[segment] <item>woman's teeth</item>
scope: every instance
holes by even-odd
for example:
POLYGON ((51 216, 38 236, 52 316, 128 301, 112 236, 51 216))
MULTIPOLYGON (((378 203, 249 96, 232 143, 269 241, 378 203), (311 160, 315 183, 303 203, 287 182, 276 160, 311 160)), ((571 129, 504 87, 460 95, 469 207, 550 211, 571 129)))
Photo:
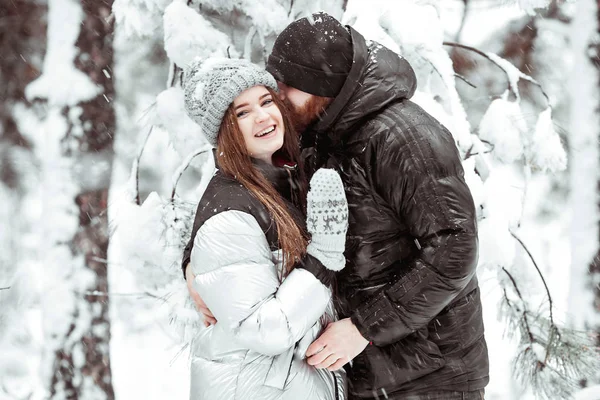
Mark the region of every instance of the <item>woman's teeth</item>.
POLYGON ((262 137, 274 131, 275 130, 275 126, 272 126, 255 135, 257 137, 262 137))

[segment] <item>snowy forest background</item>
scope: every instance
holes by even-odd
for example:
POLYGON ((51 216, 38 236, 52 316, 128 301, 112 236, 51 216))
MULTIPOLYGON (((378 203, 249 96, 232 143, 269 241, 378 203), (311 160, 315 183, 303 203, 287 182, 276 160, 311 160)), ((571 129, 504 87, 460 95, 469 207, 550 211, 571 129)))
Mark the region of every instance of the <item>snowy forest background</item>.
POLYGON ((0 399, 186 399, 189 385, 187 342, 199 324, 196 313, 190 310, 178 262, 195 206, 213 169, 198 127, 182 113, 181 70, 194 56, 227 55, 247 58, 263 66, 277 33, 293 20, 322 9, 407 58, 418 73, 419 87, 414 99, 451 130, 463 157, 466 175, 480 212, 480 281, 491 370, 486 399, 600 399, 598 355, 600 324, 599 190, 600 178, 600 2, 596 0, 367 0, 82 0, 5 0, 0 3, 0 342, 0 399))

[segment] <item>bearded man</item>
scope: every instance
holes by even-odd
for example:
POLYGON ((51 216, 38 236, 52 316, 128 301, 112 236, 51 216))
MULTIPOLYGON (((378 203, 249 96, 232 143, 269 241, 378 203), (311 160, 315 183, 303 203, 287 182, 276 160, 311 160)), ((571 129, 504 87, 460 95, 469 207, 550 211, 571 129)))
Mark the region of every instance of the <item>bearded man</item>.
MULTIPOLYGON (((442 400, 482 399, 488 380, 488 354, 485 340, 480 295, 476 272, 478 247, 475 206, 466 183, 459 154, 451 133, 429 114, 410 100, 417 86, 414 72, 406 60, 376 42, 366 41, 360 33, 325 13, 319 13, 293 22, 278 36, 266 67, 278 80, 280 96, 293 113, 296 127, 300 133, 309 175, 321 167, 334 168, 340 175, 345 187, 349 210, 349 225, 346 246, 346 267, 336 274, 335 299, 339 321, 332 323, 307 350, 307 363, 332 370, 346 367, 350 399, 442 400)), ((210 310, 204 310, 207 320, 211 321, 210 310)))

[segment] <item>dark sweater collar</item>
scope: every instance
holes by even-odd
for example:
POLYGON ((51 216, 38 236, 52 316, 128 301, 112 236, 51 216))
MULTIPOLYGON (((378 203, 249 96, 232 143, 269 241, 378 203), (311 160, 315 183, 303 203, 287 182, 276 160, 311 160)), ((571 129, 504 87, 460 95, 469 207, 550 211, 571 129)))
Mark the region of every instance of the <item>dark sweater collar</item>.
POLYGON ((296 191, 298 187, 299 181, 298 183, 297 165, 289 163, 284 163, 276 162, 277 165, 272 165, 257 159, 252 159, 253 163, 256 167, 275 188, 283 197, 290 201, 293 201, 293 190, 296 191))

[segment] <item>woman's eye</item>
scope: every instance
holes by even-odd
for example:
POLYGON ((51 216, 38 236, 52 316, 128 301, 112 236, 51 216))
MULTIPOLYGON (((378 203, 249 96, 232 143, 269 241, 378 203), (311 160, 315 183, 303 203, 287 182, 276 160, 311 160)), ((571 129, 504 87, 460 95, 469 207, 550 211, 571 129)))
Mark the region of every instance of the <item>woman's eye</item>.
POLYGON ((267 99, 262 103, 262 107, 263 106, 271 105, 273 102, 273 100, 271 99, 267 99))
POLYGON ((237 118, 240 118, 248 114, 248 112, 246 111, 241 111, 236 114, 237 118))

